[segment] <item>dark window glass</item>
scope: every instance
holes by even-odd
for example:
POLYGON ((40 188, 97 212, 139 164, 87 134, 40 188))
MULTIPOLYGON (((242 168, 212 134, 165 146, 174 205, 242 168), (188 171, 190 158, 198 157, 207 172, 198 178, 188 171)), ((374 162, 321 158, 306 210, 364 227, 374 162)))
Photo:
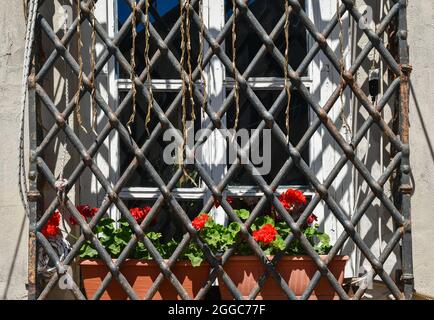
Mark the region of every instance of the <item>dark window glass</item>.
MULTIPOLYGON (((136 105, 136 117, 134 122, 131 126, 131 132, 134 140, 140 148, 146 141, 158 123, 158 118, 152 111, 150 123, 148 125, 148 130, 145 130, 145 122, 147 111, 147 106, 138 93, 136 105)), ((165 183, 168 183, 178 169, 178 165, 174 164, 170 165, 165 163, 163 157, 163 151, 166 146, 172 142, 163 140, 163 134, 161 134, 158 139, 154 142, 146 156, 165 183)), ((126 187, 156 187, 158 186, 146 171, 140 165, 129 180, 126 187)), ((134 159, 134 155, 122 139, 120 139, 120 168, 122 173, 134 159)), ((177 93, 173 92, 154 92, 154 98, 162 109, 166 111, 175 99, 177 93)), ((180 130, 182 135, 181 112, 179 107, 169 118, 174 127, 180 130)), ((122 123, 126 125, 132 113, 132 108, 130 106, 122 112, 121 119, 122 123)), ((196 113, 195 130, 200 129, 200 106, 195 107, 196 113)), ((188 180, 178 183, 177 187, 193 187, 193 183, 188 180)), ((195 171, 189 173, 192 178, 198 183, 199 179, 195 171)), ((190 112, 191 108, 187 104, 187 121, 191 117, 190 112)), ((124 100, 125 94, 121 94, 121 99, 124 100)))
MULTIPOLYGON (((290 141, 295 146, 300 140, 308 128, 308 106, 296 91, 292 92, 290 111, 290 141)), ((240 111, 238 128, 244 128, 249 130, 257 128, 262 119, 251 104, 249 100, 246 99, 244 95, 241 95, 240 104, 240 111)), ((267 183, 271 183, 289 156, 284 150, 283 147, 272 134, 271 137, 271 172, 267 175, 263 176, 267 183)), ((306 179, 294 165, 280 182, 280 185, 306 185, 306 179)), ((280 91, 274 91, 269 90, 265 91, 256 91, 255 93, 267 109, 271 107, 280 93, 280 91)), ((231 185, 256 185, 251 176, 242 168, 232 180, 231 185)), ((286 102, 279 113, 274 115, 277 123, 283 132, 286 134, 285 114, 286 110, 286 102)), ((235 104, 232 104, 228 111, 227 123, 229 128, 233 128, 235 119, 235 104)), ((309 156, 307 146, 302 153, 303 158, 307 163, 309 156)), ((261 138, 260 151, 262 157, 263 147, 261 138)))
MULTIPOLYGON (((153 27, 158 33, 160 38, 164 40, 180 16, 179 0, 151 0, 149 12, 150 14, 150 21, 153 27)), ((152 68, 151 77, 154 79, 180 79, 179 73, 168 59, 166 55, 161 55, 157 62, 152 68)), ((138 18, 136 30, 137 30, 135 55, 136 65, 136 73, 139 74, 143 72, 144 68, 145 32, 145 27, 138 18)), ((191 39, 191 62, 193 71, 197 64, 199 43, 198 37, 199 28, 192 19, 190 31, 191 39)), ((132 10, 128 4, 123 0, 118 0, 118 24, 119 30, 131 14, 132 10)), ((168 45, 168 47, 178 61, 180 61, 181 55, 181 38, 179 28, 168 45)), ((131 32, 120 42, 120 50, 128 61, 130 61, 130 55, 132 44, 132 34, 131 32)), ((155 39, 151 36, 150 52, 149 54, 151 60, 157 50, 155 39)), ((119 66, 119 78, 129 78, 129 73, 119 66)), ((142 11, 145 12, 144 6, 142 11)))
MULTIPOLYGON (((245 71, 263 44, 258 35, 250 25, 248 21, 242 14, 238 14, 236 25, 236 59, 237 69, 242 73, 245 71)), ((283 0, 248 0, 248 6, 250 10, 268 34, 272 32, 279 20, 281 19, 285 12, 283 0)), ((299 16, 290 14, 290 19, 289 42, 289 64, 294 70, 298 67, 307 53, 306 29, 300 21, 299 16)), ((267 52, 258 62, 253 69, 250 76, 255 77, 284 77, 284 71, 276 61, 271 54, 267 52)), ((273 42, 283 55, 285 54, 285 44, 284 29, 282 29, 273 42)), ((232 59, 232 35, 230 31, 226 40, 226 52, 230 59, 232 59)), ((226 0, 226 22, 232 15, 232 0, 226 0)), ((300 1, 303 9, 304 7, 304 1, 300 1)), ((226 74, 231 75, 228 69, 226 74)))

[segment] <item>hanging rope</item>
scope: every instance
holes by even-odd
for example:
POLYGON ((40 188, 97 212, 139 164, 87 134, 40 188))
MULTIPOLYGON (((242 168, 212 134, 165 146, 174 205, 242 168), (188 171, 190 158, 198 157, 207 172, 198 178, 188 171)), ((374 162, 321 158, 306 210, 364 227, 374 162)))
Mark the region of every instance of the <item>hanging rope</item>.
POLYGON ((183 177, 181 180, 181 184, 184 179, 190 180, 195 187, 197 185, 193 178, 189 175, 184 163, 184 157, 188 135, 186 123, 187 117, 187 95, 189 95, 192 106, 191 116, 194 121, 194 106, 192 85, 192 77, 190 73, 191 68, 190 55, 191 48, 190 37, 190 29, 189 14, 190 0, 180 1, 180 9, 181 25, 180 29, 181 33, 181 57, 180 61, 182 86, 182 120, 183 142, 182 144, 179 161, 183 171, 183 177), (187 64, 189 83, 187 88, 186 79, 184 75, 185 68, 184 67, 186 58, 187 56, 187 64))
POLYGON ((80 112, 80 95, 83 84, 83 61, 81 53, 83 46, 81 35, 81 22, 80 24, 81 16, 81 11, 80 0, 77 0, 77 15, 79 22, 77 25, 77 50, 79 66, 78 86, 78 90, 75 97, 75 108, 74 112, 78 123, 82 130, 87 133, 87 131, 83 124, 80 112))
POLYGON ((186 8, 186 27, 187 49, 187 62, 188 72, 189 82, 188 84, 190 100, 191 110, 191 118, 194 122, 195 118, 195 106, 193 92, 193 83, 191 57, 191 30, 190 9, 190 0, 186 0, 185 6, 186 8))
POLYGON ((150 60, 149 56, 150 46, 150 35, 149 12, 150 0, 146 0, 145 9, 146 22, 145 23, 145 50, 144 55, 145 59, 146 77, 147 82, 149 87, 149 95, 148 108, 146 117, 145 122, 145 129, 148 133, 148 125, 150 121, 151 117, 151 110, 153 106, 153 102, 154 96, 153 98, 152 82, 150 68, 150 60))
POLYGON ((290 13, 289 6, 289 1, 287 0, 285 3, 285 23, 284 27, 285 39, 285 55, 284 82, 285 89, 287 96, 287 104, 285 116, 286 122, 285 121, 287 133, 287 143, 289 142, 290 136, 290 114, 291 94, 291 90, 289 82, 289 74, 288 70, 289 62, 289 32, 290 24, 289 17, 290 13))
POLYGON ((25 116, 28 92, 28 78, 30 70, 30 66, 32 51, 34 40, 34 33, 38 4, 38 0, 30 0, 26 17, 27 24, 26 25, 26 30, 24 52, 24 60, 22 80, 22 89, 20 117, 19 142, 19 151, 18 182, 20 197, 27 216, 29 216, 29 209, 26 194, 28 190, 27 175, 25 167, 24 142, 25 116))
POLYGON ((135 58, 136 37, 137 35, 136 24, 137 4, 134 0, 132 8, 132 23, 131 21, 132 29, 132 45, 130 53, 130 63, 131 67, 130 74, 131 85, 132 97, 132 106, 133 110, 131 115, 126 125, 128 129, 130 134, 132 134, 131 128, 131 124, 134 123, 136 115, 136 96, 137 90, 136 92, 135 77, 135 71, 136 67, 135 58))
POLYGON ((200 21, 199 42, 199 51, 198 60, 197 62, 201 77, 201 81, 203 86, 203 97, 202 106, 203 110, 205 110, 207 105, 208 96, 207 87, 207 82, 205 73, 203 67, 203 61, 204 39, 204 34, 205 28, 203 12, 203 0, 199 0, 199 15, 200 21))
POLYGON ((92 28, 91 37, 90 60, 91 66, 91 77, 90 81, 91 89, 91 100, 92 120, 92 131, 96 134, 97 121, 97 117, 96 94, 96 84, 95 80, 96 64, 96 40, 95 17, 94 15, 95 11, 95 6, 93 5, 91 9, 92 15, 92 19, 91 24, 92 28))
MULTIPOLYGON (((62 206, 64 204, 65 196, 65 189, 68 183, 68 180, 64 178, 64 169, 66 164, 67 146, 67 138, 64 134, 64 140, 62 150, 63 148, 59 172, 60 171, 58 180, 54 183, 57 190, 57 195, 62 206)), ((65 110, 69 103, 69 69, 65 60, 64 66, 65 76, 64 80, 64 84, 65 88, 64 88, 65 110)), ((67 22, 68 20, 67 11, 65 11, 65 17, 64 21, 63 26, 64 35, 66 35, 68 28, 67 22)), ((69 51, 69 44, 66 49, 69 51)), ((68 119, 66 119, 66 124, 68 124, 68 119)))
POLYGON ((236 61, 236 42, 237 38, 236 33, 237 12, 236 1, 232 0, 233 19, 232 30, 232 65, 234 80, 235 105, 235 113, 234 130, 236 131, 238 126, 239 116, 240 101, 239 94, 239 85, 237 76, 236 61))
MULTIPOLYGON (((340 77, 342 84, 344 81, 343 74, 345 70, 344 52, 343 25, 342 18, 340 13, 339 4, 338 0, 336 2, 336 12, 338 20, 339 30, 339 48, 341 56, 339 60, 340 73, 340 77)), ((344 87, 341 84, 340 92, 339 94, 341 107, 339 112, 339 116, 341 120, 343 126, 346 130, 348 134, 352 135, 351 127, 348 123, 347 118, 345 114, 343 96, 344 87)))

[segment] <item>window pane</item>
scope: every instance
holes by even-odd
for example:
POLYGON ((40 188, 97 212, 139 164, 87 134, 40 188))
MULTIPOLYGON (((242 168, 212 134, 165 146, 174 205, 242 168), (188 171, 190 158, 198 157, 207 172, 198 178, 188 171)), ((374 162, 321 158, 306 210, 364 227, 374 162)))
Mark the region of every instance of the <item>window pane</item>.
MULTIPOLYGON (((146 156, 165 183, 168 183, 178 169, 178 164, 166 164, 163 158, 163 150, 172 141, 163 141, 163 135, 161 134, 154 144, 150 148, 146 156)), ((158 117, 151 111, 151 119, 148 127, 149 135, 145 128, 145 122, 147 111, 147 106, 138 93, 136 107, 136 117, 134 123, 131 124, 131 130, 134 141, 141 147, 149 137, 152 132, 158 123, 158 117)), ((145 170, 140 165, 128 182, 126 187, 157 187, 157 185, 145 170)), ((176 97, 177 92, 154 92, 154 98, 162 109, 166 111, 176 97)), ((134 155, 125 143, 120 138, 120 165, 121 173, 125 170, 133 159, 134 155)), ((182 135, 181 111, 175 110, 169 119, 175 128, 179 129, 182 135)), ((122 112, 121 119, 122 123, 126 125, 132 113, 132 109, 130 105, 127 109, 122 112)), ((200 128, 200 106, 196 106, 196 111, 195 131, 200 128)), ((194 187, 191 181, 187 180, 182 183, 178 183, 177 187, 194 187)), ((192 178, 198 183, 199 179, 195 171, 189 173, 192 178)), ((190 112, 191 108, 187 104, 187 121, 191 118, 190 112)), ((120 98, 123 100, 126 94, 122 93, 120 98)))
MULTIPOLYGON (((258 35, 249 24, 247 19, 241 14, 238 14, 236 22, 236 62, 239 72, 243 73, 249 65, 263 44, 258 35)), ((284 15, 285 12, 283 0, 249 0, 248 5, 250 10, 268 34, 272 32, 278 22, 284 15)), ((297 15, 290 15, 289 46, 289 63, 293 69, 297 68, 307 53, 306 30, 297 15)), ((259 61, 255 66, 250 76, 255 77, 284 77, 284 72, 272 55, 267 52, 259 61)), ((285 43, 284 30, 282 29, 274 41, 274 43, 284 56, 285 50, 285 43)), ((232 59, 232 35, 230 32, 226 40, 226 53, 232 59)), ((232 0, 226 0, 226 22, 232 15, 232 0)), ((304 1, 300 1, 303 9, 304 7, 304 1)), ((227 75, 231 74, 227 69, 227 75)))
MULTIPOLYGON (((300 140, 308 128, 308 106, 296 91, 292 92, 290 111, 290 141, 295 146, 300 140)), ((239 129, 244 128, 249 130, 256 129, 260 123, 262 119, 251 104, 249 100, 246 99, 244 95, 240 95, 240 112, 238 126, 239 129)), ((287 154, 272 133, 271 138, 271 169, 269 174, 262 176, 270 184, 288 158, 287 154)), ((282 185, 307 185, 307 181, 294 165, 279 184, 282 185)), ((269 109, 273 104, 281 91, 266 91, 255 91, 256 94, 266 108, 269 109)), ((242 168, 232 181, 231 185, 239 186, 246 185, 256 185, 251 176, 242 168)), ((279 113, 274 117, 281 130, 286 134, 285 114, 286 110, 286 102, 279 113)), ((235 119, 235 104, 231 104, 227 114, 227 122, 228 128, 233 128, 235 119)), ((306 147, 302 153, 303 159, 308 163, 308 148, 306 147)), ((260 137, 260 156, 264 156, 263 140, 260 137)))
MULTIPOLYGON (((164 40, 179 18, 180 14, 179 4, 179 0, 151 0, 149 12, 150 14, 150 21, 153 27, 158 33, 160 37, 164 40)), ((180 79, 179 73, 172 65, 166 55, 161 55, 158 61, 152 68, 151 75, 153 79, 180 79)), ((136 74, 143 73, 144 67, 145 34, 145 30, 144 26, 138 18, 137 23, 137 31, 135 57, 136 63, 136 74)), ((199 31, 198 26, 191 19, 190 37, 191 35, 191 62, 193 71, 197 64, 199 43, 198 37, 199 31)), ((119 30, 131 14, 132 10, 125 0, 118 0, 118 24, 119 30)), ((168 47, 179 62, 181 58, 181 37, 179 27, 168 47)), ((130 61, 130 55, 132 44, 132 31, 124 38, 120 44, 120 50, 128 61, 130 61)), ((151 35, 150 52, 149 54, 150 60, 157 50, 155 39, 151 35)), ((119 67, 119 78, 129 78, 128 72, 119 67)), ((145 13, 145 6, 141 9, 145 13)))

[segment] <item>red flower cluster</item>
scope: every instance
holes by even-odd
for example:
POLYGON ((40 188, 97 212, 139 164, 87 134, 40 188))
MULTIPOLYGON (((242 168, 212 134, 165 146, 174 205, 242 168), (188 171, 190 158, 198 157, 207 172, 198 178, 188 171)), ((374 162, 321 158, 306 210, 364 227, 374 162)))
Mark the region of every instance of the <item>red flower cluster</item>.
POLYGON ((205 226, 206 222, 210 219, 209 215, 205 213, 201 213, 200 215, 195 218, 192 222, 193 227, 197 230, 199 231, 200 230, 205 226))
POLYGON ((50 218, 42 229, 41 231, 44 236, 47 237, 53 237, 57 235, 59 231, 59 225, 61 217, 58 211, 55 211, 55 212, 50 218))
POLYGON ((152 207, 146 206, 142 208, 137 207, 133 208, 130 209, 130 212, 137 222, 137 223, 141 223, 149 213, 152 207))
POLYGON ((289 210, 293 205, 296 206, 306 205, 307 201, 306 198, 301 191, 292 189, 288 189, 283 193, 279 196, 279 200, 285 208, 285 209, 289 210))
MULTIPOLYGON (((90 219, 95 215, 98 210, 98 208, 92 208, 88 205, 80 205, 75 207, 77 208, 77 209, 86 222, 89 218, 90 219)), ((72 215, 69 219, 71 225, 77 225, 78 222, 77 221, 72 215)))
POLYGON ((311 225, 313 222, 318 220, 317 216, 315 214, 311 214, 307 219, 307 221, 306 219, 307 224, 311 225))
POLYGON ((276 236, 278 233, 274 226, 270 224, 266 224, 259 229, 255 231, 253 231, 253 237, 256 241, 261 242, 268 244, 275 240, 276 236))

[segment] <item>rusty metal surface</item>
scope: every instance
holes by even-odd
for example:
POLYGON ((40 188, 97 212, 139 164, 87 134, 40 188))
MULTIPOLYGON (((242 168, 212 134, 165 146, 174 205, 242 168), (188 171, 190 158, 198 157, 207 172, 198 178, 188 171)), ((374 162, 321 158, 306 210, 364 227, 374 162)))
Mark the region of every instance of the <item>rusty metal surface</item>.
MULTIPOLYGON (((343 79, 323 107, 317 103, 300 78, 319 52, 323 52, 338 72, 340 67, 338 58, 326 41, 339 22, 336 14, 322 31, 317 29, 296 0, 289 0, 290 6, 315 42, 296 70, 286 65, 284 56, 273 42, 283 29, 283 16, 269 35, 243 0, 237 0, 237 14, 244 17, 262 45, 244 73, 233 72, 232 61, 220 47, 231 30, 232 18, 228 19, 222 31, 215 38, 205 29, 204 36, 210 47, 204 55, 204 67, 215 55, 240 85, 240 89, 262 120, 251 136, 251 141, 258 139, 262 129, 270 128, 274 137, 286 152, 286 161, 273 181, 269 185, 262 176, 254 175, 255 168, 251 162, 241 164, 240 158, 246 159, 246 149, 237 150, 238 158, 221 180, 216 184, 205 169, 197 160, 193 166, 215 198, 220 200, 221 205, 231 221, 242 223, 222 194, 242 166, 264 193, 241 230, 242 235, 265 266, 266 271, 248 298, 255 299, 268 276, 277 281, 289 299, 298 299, 274 267, 283 255, 276 255, 270 262, 248 231, 251 224, 269 202, 273 205, 293 232, 284 240, 287 247, 297 238, 305 251, 314 261, 318 269, 301 299, 308 299, 323 275, 342 299, 351 299, 327 267, 349 238, 353 241, 396 299, 402 299, 403 295, 397 284, 384 269, 385 261, 402 240, 402 251, 404 298, 411 299, 413 287, 411 245, 411 234, 408 127, 408 79, 410 71, 406 49, 406 1, 392 1, 390 9, 374 31, 364 30, 370 42, 354 60, 353 65, 343 73, 343 79), (247 81, 254 67, 267 51, 281 68, 287 68, 292 90, 297 90, 316 116, 296 146, 288 143, 285 134, 275 122, 275 117, 284 106, 287 96, 284 88, 269 110, 265 107, 247 81), (301 224, 322 200, 345 228, 324 262, 311 245, 300 231, 301 224), (379 257, 375 256, 355 228, 375 198, 379 199, 398 227, 379 257), (321 124, 342 149, 341 158, 322 184, 301 154, 321 124), (375 106, 353 77, 373 47, 378 51, 396 77, 375 106), (298 221, 294 221, 279 201, 275 192, 286 173, 295 166, 307 178, 315 193, 298 221), (350 220, 329 190, 334 180, 349 161, 370 187, 369 192, 350 220), (355 150, 373 124, 378 126, 391 143, 396 152, 382 175, 376 180, 362 161, 356 157, 355 150), (346 141, 328 114, 339 98, 339 92, 348 87, 370 116, 353 136, 351 143, 346 141), (399 17, 399 62, 394 58, 381 41, 381 36, 395 17, 399 17), (401 129, 397 132, 382 119, 381 112, 388 102, 399 91, 401 129), (397 202, 391 200, 384 190, 384 184, 398 171, 401 181, 397 202)), ((94 91, 96 104, 109 120, 90 147, 86 148, 66 120, 72 115, 76 106, 73 99, 61 113, 41 84, 58 59, 63 58, 74 75, 79 76, 79 64, 67 48, 77 31, 77 25, 93 20, 91 8, 95 1, 80 1, 82 15, 76 18, 67 33, 60 40, 44 16, 38 13, 37 27, 53 45, 54 49, 38 69, 34 81, 30 125, 31 172, 35 172, 55 190, 56 179, 46 162, 44 150, 62 131, 81 159, 69 177, 65 190, 64 205, 77 221, 82 233, 62 263, 40 230, 60 205, 58 197, 48 204, 41 215, 36 213, 42 209, 37 196, 40 191, 37 182, 32 183, 29 195, 32 210, 29 243, 29 299, 45 299, 68 266, 72 264, 83 242, 90 241, 109 270, 93 299, 99 299, 113 278, 121 285, 131 299, 139 299, 119 268, 139 240, 143 242, 162 271, 145 298, 152 298, 164 278, 170 281, 183 299, 191 299, 171 270, 172 266, 190 241, 195 241, 203 251, 212 269, 209 279, 195 298, 202 300, 219 274, 235 298, 242 299, 241 294, 224 269, 224 265, 235 251, 238 244, 224 253, 219 260, 198 235, 185 211, 171 192, 182 176, 182 169, 178 170, 167 184, 146 156, 166 128, 175 128, 168 118, 179 111, 183 93, 178 93, 170 105, 164 109, 154 98, 152 111, 157 117, 159 122, 143 145, 139 146, 119 119, 131 102, 133 93, 131 89, 114 111, 106 103, 98 90, 94 91), (157 185, 160 193, 149 214, 139 225, 132 216, 119 193, 140 165, 157 185), (171 258, 165 262, 144 232, 164 204, 170 207, 175 219, 181 222, 186 232, 171 258), (94 227, 113 204, 128 222, 134 234, 118 259, 113 261, 94 233, 94 227), (112 131, 117 131, 120 139, 135 157, 117 181, 110 183, 93 159, 102 145, 112 131), (106 196, 95 216, 86 224, 67 194, 86 169, 90 170, 106 192, 106 196), (36 289, 36 247, 41 245, 56 264, 57 271, 45 287, 36 289), (55 118, 55 123, 41 139, 37 139, 36 100, 55 118)), ((106 48, 96 63, 95 73, 99 74, 112 56, 123 70, 129 73, 132 67, 119 49, 119 44, 131 31, 131 14, 112 40, 102 25, 96 20, 96 32, 106 48)), ((169 47, 180 27, 180 18, 163 40, 151 24, 149 34, 158 47, 151 60, 151 69, 163 56, 188 84, 190 79, 169 47)), ((205 110, 211 121, 207 129, 225 128, 221 120, 235 99, 234 90, 230 90, 217 113, 206 106, 205 110)), ((145 71, 133 76, 139 98, 147 102, 151 96, 145 83, 146 75, 145 71)), ((363 18, 351 0, 343 0, 339 10, 341 15, 347 12, 356 23, 363 18)), ((197 67, 192 74, 194 98, 198 104, 204 99, 197 83, 200 79, 200 71, 197 67)), ((93 90, 89 74, 83 76, 83 86, 77 94, 81 98, 93 90)), ((190 9, 192 22, 199 24, 200 20, 197 10, 197 0, 192 0, 190 9)), ((137 20, 145 23, 144 0, 137 4, 137 20)), ((72 291, 77 299, 85 299, 78 284, 74 282, 72 291)), ((214 204, 211 197, 204 205, 202 211, 208 212, 214 204)), ((208 138, 204 135, 198 139, 193 151, 208 138)), ((365 290, 360 287, 354 298, 360 298, 365 290)), ((125 0, 131 7, 133 1, 125 0)), ((182 135, 175 137, 182 142, 182 135)))

